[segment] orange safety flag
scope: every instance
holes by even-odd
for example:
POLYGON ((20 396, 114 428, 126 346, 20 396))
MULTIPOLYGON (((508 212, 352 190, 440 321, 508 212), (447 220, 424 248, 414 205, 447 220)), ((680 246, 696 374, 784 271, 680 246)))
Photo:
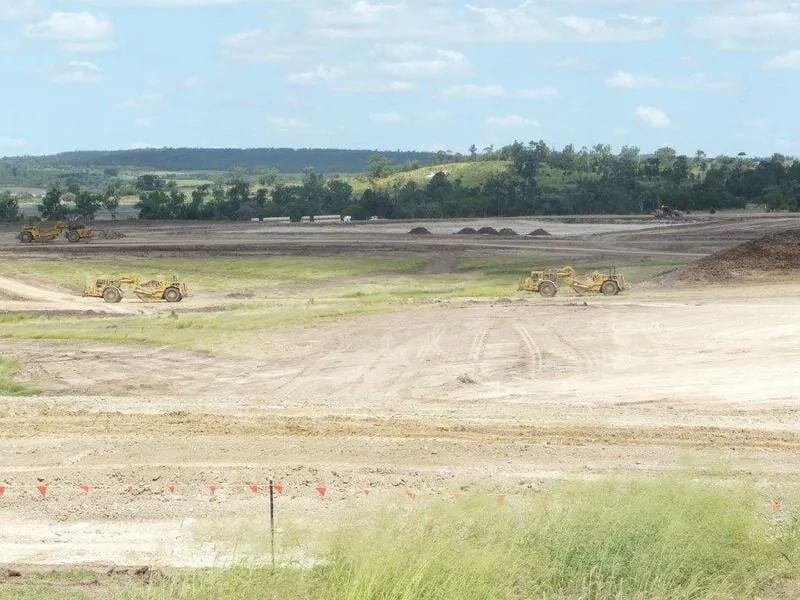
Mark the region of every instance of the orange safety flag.
POLYGON ((37 485, 36 488, 41 497, 45 498, 47 491, 47 486, 45 485, 37 485))
POLYGON ((209 485, 208 487, 210 495, 214 495, 218 488, 216 485, 209 485))
POLYGON ((6 486, 2 485, 0 485, 0 497, 2 497, 5 495, 6 491, 6 486))
POLYGON ((91 485, 87 484, 82 484, 78 487, 85 493, 90 493, 92 489, 91 485))
POLYGON ((279 495, 283 495, 285 491, 285 487, 284 484, 280 483, 273 483, 272 487, 273 491, 279 495))
POLYGON ((250 491, 253 495, 257 495, 260 491, 260 487, 256 484, 252 484, 248 486, 250 491))
POLYGON ((175 484, 170 484, 172 485, 167 486, 168 491, 172 494, 176 493, 176 489, 177 489, 175 484))
POLYGON ((325 486, 321 485, 316 485, 315 490, 318 496, 322 498, 323 496, 324 498, 327 492, 327 488, 325 486))

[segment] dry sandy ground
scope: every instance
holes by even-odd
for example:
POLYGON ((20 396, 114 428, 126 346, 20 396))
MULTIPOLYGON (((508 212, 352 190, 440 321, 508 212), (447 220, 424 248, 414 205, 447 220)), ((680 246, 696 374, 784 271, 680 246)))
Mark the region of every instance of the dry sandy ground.
MULTIPOLYGON (((733 473, 755 473, 765 481, 796 478, 800 465, 800 282, 772 285, 665 290, 646 288, 612 299, 564 297, 488 303, 453 302, 385 315, 361 317, 255 336, 246 359, 161 348, 30 341, 0 346, 25 364, 22 380, 35 380, 45 393, 37 398, 4 398, 0 409, 1 481, 7 492, 0 500, 0 563, 71 564, 100 561, 127 564, 208 565, 231 559, 230 543, 265 526, 266 500, 246 487, 273 478, 287 487, 278 501, 280 528, 299 523, 314 529, 389 498, 406 502, 409 489, 423 497, 477 485, 510 494, 546 488, 555 478, 593 478, 615 472, 655 472, 691 464, 731 467, 733 473), (320 483, 329 488, 325 498, 317 497, 313 488, 320 483), (45 499, 35 489, 41 484, 49 485, 45 499)), ((725 244, 709 237, 692 243, 725 244)), ((662 243, 680 243, 675 235, 662 243)))

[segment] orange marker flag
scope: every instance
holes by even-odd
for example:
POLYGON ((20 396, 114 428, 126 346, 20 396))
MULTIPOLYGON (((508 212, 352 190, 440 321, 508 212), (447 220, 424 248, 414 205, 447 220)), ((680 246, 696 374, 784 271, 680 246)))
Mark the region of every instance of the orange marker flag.
POLYGON ((91 485, 87 484, 80 484, 79 489, 88 494, 92 491, 92 489, 91 485))
POLYGON ((363 492, 365 496, 369 496, 370 495, 372 490, 368 488, 365 488, 363 491, 363 492))
POLYGON ((5 495, 6 491, 6 486, 2 485, 0 485, 0 497, 2 497, 5 495))
POLYGON ((253 495, 257 495, 259 492, 261 488, 257 485, 256 484, 252 484, 248 486, 248 487, 250 491, 253 495))
POLYGON ((783 512, 783 508, 781 502, 773 500, 769 503, 770 510, 771 510, 773 514, 775 514, 783 512))
POLYGON ((214 496, 218 488, 217 486, 212 484, 208 486, 208 489, 211 496, 214 496))
POLYGON ((47 485, 37 485, 36 488, 41 497, 43 498, 46 496, 47 490, 47 485))
POLYGON ((283 495, 285 491, 285 487, 284 484, 280 483, 273 483, 272 487, 274 492, 278 494, 279 495, 283 495))
POLYGON ((325 497, 326 493, 327 493, 327 489, 325 486, 321 485, 317 485, 314 489, 319 497, 325 497))
POLYGON ((177 488, 175 484, 170 484, 172 485, 167 486, 167 490, 172 494, 175 494, 177 488))

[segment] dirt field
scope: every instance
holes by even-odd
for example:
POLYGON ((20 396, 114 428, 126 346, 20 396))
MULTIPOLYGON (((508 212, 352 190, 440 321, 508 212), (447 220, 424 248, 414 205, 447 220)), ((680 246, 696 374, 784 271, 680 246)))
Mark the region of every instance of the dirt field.
MULTIPOLYGON (((516 276, 509 275, 506 296, 403 302, 379 311, 273 327, 257 327, 235 351, 80 338, 45 339, 50 318, 117 320, 202 314, 221 318, 250 300, 214 293, 194 296, 175 306, 127 301, 117 306, 78 297, 66 287, 10 277, 11 261, 24 257, 59 261, 66 268, 83 257, 168 257, 197 260, 213 256, 428 256, 425 272, 457 275, 462 260, 521 260, 630 266, 666 261, 685 264, 758 236, 799 226, 796 217, 734 217, 657 227, 653 223, 613 222, 564 223, 539 220, 491 223, 527 232, 542 226, 555 234, 547 239, 456 236, 451 232, 482 221, 422 224, 435 233, 422 239, 404 234, 414 223, 354 227, 318 226, 271 228, 264 224, 116 225, 127 237, 84 244, 18 245, 7 230, 0 238, 0 308, 8 315, 35 315, 29 340, 11 334, 12 321, 0 321, 0 357, 14 357, 23 367, 16 380, 40 388, 40 396, 4 397, 0 406, 1 486, 0 564, 79 564, 84 563, 214 565, 241 555, 266 526, 264 486, 271 477, 286 487, 278 502, 281 529, 320 529, 362 506, 412 494, 447 494, 464 487, 484 486, 511 495, 520 490, 544 488, 557 478, 590 478, 616 472, 655 472, 693 464, 750 474, 762 481, 797 480, 800 469, 800 345, 800 277, 711 286, 642 284, 614 299, 562 294, 550 300, 516 294, 516 276), (323 499, 313 489, 322 483, 327 489, 323 499), (35 486, 48 485, 44 498, 35 486)), ((325 298, 327 287, 313 288, 314 299, 325 298)), ((291 290, 295 297, 313 294, 301 286, 291 290)))

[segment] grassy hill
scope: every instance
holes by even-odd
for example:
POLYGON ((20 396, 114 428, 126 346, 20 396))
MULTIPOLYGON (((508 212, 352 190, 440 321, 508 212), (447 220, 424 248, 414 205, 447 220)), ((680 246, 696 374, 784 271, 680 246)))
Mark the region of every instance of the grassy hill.
POLYGON ((428 182, 431 175, 441 171, 448 171, 451 182, 460 179, 465 187, 474 187, 482 185, 491 177, 507 169, 508 161, 471 161, 469 162, 449 163, 432 166, 428 166, 413 170, 397 173, 381 178, 373 179, 363 175, 344 177, 354 188, 357 193, 371 187, 391 188, 398 184, 402 185, 411 180, 423 188, 428 182))

